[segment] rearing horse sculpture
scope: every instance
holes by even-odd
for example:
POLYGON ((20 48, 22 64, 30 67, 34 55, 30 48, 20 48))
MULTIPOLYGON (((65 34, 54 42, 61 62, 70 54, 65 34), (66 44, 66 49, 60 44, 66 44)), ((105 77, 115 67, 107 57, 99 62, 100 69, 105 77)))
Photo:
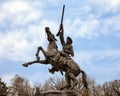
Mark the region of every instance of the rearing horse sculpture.
POLYGON ((58 52, 58 48, 56 44, 56 40, 54 36, 50 31, 48 27, 47 28, 46 26, 45 31, 47 35, 47 39, 49 42, 46 52, 42 47, 43 46, 38 47, 38 49, 36 55, 37 60, 33 61, 23 64, 23 66, 28 67, 28 65, 30 65, 36 63, 47 64, 51 64, 56 71, 61 71, 65 72, 65 77, 67 84, 67 85, 60 89, 68 88, 69 90, 69 88, 73 89, 77 84, 78 82, 76 78, 80 73, 82 73, 82 77, 83 81, 82 79, 85 88, 89 88, 87 87, 86 74, 83 70, 82 71, 76 62, 71 58, 67 63, 68 63, 66 67, 63 63, 66 59, 65 57, 61 56, 59 50, 58 52), (39 53, 41 51, 45 57, 45 60, 40 60, 39 53), (71 81, 73 81, 73 84, 71 84, 71 81))

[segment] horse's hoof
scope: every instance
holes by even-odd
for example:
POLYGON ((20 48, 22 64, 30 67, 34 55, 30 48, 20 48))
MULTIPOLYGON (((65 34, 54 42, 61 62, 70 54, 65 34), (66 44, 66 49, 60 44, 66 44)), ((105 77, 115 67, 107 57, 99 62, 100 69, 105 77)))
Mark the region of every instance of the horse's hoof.
POLYGON ((28 67, 28 64, 26 63, 22 65, 25 67, 28 67))

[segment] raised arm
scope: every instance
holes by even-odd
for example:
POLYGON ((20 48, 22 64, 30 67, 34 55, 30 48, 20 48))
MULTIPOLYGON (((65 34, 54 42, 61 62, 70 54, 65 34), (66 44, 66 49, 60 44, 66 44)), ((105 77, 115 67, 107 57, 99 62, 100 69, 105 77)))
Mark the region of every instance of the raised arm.
POLYGON ((65 44, 64 35, 64 31, 62 23, 60 26, 60 36, 59 34, 60 38, 60 41, 63 47, 65 44))

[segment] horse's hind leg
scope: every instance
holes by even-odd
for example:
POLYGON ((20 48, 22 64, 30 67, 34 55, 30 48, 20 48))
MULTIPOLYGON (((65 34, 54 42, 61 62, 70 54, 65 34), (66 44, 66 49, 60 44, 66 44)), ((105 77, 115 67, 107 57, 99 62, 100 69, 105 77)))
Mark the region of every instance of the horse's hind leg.
POLYGON ((70 89, 71 85, 71 80, 67 72, 65 75, 66 84, 67 83, 64 87, 60 88, 60 90, 66 89, 70 89))
POLYGON ((60 90, 62 90, 66 88, 67 89, 72 89, 76 86, 78 82, 74 74, 69 72, 70 73, 67 73, 65 74, 67 85, 61 88, 60 90), (71 79, 73 81, 73 85, 71 85, 71 79))
POLYGON ((42 47, 38 47, 37 49, 36 56, 37 61, 41 60, 40 59, 39 55, 40 49, 42 47))
POLYGON ((72 89, 76 86, 78 82, 74 74, 73 73, 69 73, 69 76, 70 78, 73 82, 73 84, 71 88, 72 89))
POLYGON ((24 67, 28 67, 30 65, 35 63, 48 64, 46 60, 41 60, 37 61, 39 60, 33 60, 35 61, 28 62, 23 64, 24 67))
POLYGON ((34 63, 38 63, 38 60, 33 61, 29 62, 23 64, 24 67, 28 67, 28 65, 30 65, 34 63))

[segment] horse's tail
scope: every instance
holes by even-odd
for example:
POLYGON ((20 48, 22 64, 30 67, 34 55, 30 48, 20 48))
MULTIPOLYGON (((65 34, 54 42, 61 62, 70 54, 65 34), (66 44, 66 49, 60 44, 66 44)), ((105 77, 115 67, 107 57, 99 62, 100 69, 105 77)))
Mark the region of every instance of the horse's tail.
POLYGON ((83 83, 85 88, 88 89, 87 77, 86 73, 82 70, 81 69, 83 83))

